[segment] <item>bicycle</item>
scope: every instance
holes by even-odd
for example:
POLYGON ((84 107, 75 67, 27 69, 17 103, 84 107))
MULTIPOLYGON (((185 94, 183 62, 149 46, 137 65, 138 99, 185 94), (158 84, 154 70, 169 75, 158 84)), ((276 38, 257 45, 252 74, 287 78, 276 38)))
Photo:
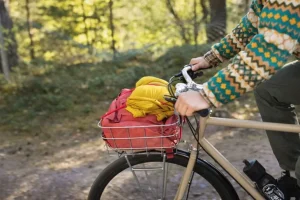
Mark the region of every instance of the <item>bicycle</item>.
MULTIPOLYGON (((212 158, 253 198, 259 200, 267 199, 254 182, 247 176, 239 171, 206 139, 204 134, 206 125, 223 126, 242 128, 248 128, 266 130, 280 131, 300 133, 300 126, 287 124, 259 122, 253 121, 209 117, 209 110, 203 110, 199 112, 199 125, 196 129, 190 126, 193 133, 198 132, 198 135, 194 135, 195 141, 190 147, 190 152, 184 151, 176 148, 176 144, 170 147, 173 151, 170 159, 170 151, 165 150, 163 146, 152 149, 145 148, 141 151, 131 148, 122 149, 114 148, 120 153, 120 158, 115 161, 102 171, 92 185, 88 198, 90 200, 97 200, 102 199, 106 200, 113 199, 151 199, 162 200, 173 199, 178 200, 191 198, 194 199, 206 199, 200 195, 208 192, 209 199, 238 200, 239 198, 234 188, 228 179, 213 165, 198 157, 199 146, 212 158), (118 188, 113 184, 121 181, 113 178, 122 173, 126 170, 130 171, 123 174, 123 178, 128 179, 128 175, 132 174, 138 189, 123 183, 118 188), (126 197, 115 192, 110 193, 105 197, 105 188, 111 188, 112 190, 119 189, 123 192, 128 194, 126 197), (206 185, 210 184, 213 190, 207 191, 206 187, 201 188, 202 181, 207 181, 206 185), (178 177, 178 172, 182 172, 185 167, 184 174, 182 177, 178 177), (151 179, 159 172, 163 173, 152 181, 151 179), (169 176, 173 169, 176 175, 169 176), (160 178, 161 187, 157 186, 160 178), (137 175, 142 172, 141 179, 137 175), (157 183, 156 188, 153 182, 157 183), (171 186, 176 189, 170 189, 171 186), (180 185, 178 183, 181 178, 180 185), (196 185, 192 184, 196 181, 196 185), (215 195, 219 196, 216 199, 215 195)), ((192 79, 189 72, 190 68, 187 65, 177 77, 183 76, 187 84, 195 84, 192 79)), ((279 195, 278 199, 285 199, 279 195)), ((145 140, 150 139, 145 136, 145 140)), ((119 138, 109 138, 113 140, 119 138)), ((179 120, 178 125, 182 124, 179 120)), ((124 127, 129 129, 130 127, 124 127)))

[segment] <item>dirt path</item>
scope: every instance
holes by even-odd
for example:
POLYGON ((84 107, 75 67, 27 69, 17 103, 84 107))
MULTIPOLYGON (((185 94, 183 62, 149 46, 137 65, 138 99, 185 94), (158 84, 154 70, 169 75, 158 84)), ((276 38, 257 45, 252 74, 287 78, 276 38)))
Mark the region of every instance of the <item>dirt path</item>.
MULTIPOLYGON (((10 200, 14 199, 19 200, 27 199, 34 200, 42 200, 46 199, 51 200, 81 200, 86 199, 90 187, 94 180, 101 170, 105 168, 113 159, 107 156, 103 148, 103 143, 99 138, 98 133, 92 132, 88 133, 72 133, 58 137, 49 139, 48 142, 42 140, 37 136, 29 140, 21 136, 2 133, 0 145, 0 200, 10 200), (6 141, 13 141, 13 143, 9 143, 6 141)), ((236 129, 220 127, 208 127, 207 131, 209 140, 240 170, 243 166, 242 160, 256 158, 267 168, 269 172, 277 177, 280 175, 280 170, 271 150, 265 134, 261 131, 256 131, 244 129, 236 129)), ((251 199, 238 185, 231 180, 236 188, 242 200, 251 199)), ((210 159, 203 155, 203 157, 211 161, 210 159)), ((189 135, 184 136, 189 139, 189 135)))

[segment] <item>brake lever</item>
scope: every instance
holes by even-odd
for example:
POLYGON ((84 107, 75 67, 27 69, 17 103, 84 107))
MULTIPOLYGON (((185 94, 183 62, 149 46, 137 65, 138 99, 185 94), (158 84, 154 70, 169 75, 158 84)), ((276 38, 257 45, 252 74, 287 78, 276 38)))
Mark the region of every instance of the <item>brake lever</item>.
MULTIPOLYGON (((204 75, 205 74, 201 71, 196 72, 190 71, 188 73, 192 80, 194 80, 198 77, 200 77, 204 75)), ((180 80, 186 82, 184 78, 184 77, 179 78, 182 79, 180 80)))
MULTIPOLYGON (((197 79, 195 78, 200 77, 204 75, 204 72, 202 71, 195 72, 191 70, 189 71, 188 72, 188 73, 192 80, 197 79)), ((182 81, 186 82, 182 74, 182 72, 179 73, 174 76, 176 77, 180 77, 179 79, 182 81)))
POLYGON ((167 95, 164 95, 164 99, 169 102, 174 103, 176 103, 177 99, 177 98, 167 95))
MULTIPOLYGON (((181 77, 179 78, 183 77, 182 71, 179 72, 179 73, 174 76, 175 77, 181 77)), ((194 74, 194 73, 195 72, 190 69, 188 72, 188 73, 190 76, 194 74)), ((192 68, 192 65, 186 65, 183 67, 188 67, 192 68)))
POLYGON ((195 73, 195 78, 200 77, 204 75, 204 72, 202 71, 198 71, 200 72, 195 73))

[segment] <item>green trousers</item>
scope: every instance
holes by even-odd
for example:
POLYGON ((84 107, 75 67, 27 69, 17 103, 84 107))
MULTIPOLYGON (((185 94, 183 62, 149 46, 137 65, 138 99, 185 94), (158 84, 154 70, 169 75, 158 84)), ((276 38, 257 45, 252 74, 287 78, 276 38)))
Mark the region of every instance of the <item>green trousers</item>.
MULTIPOLYGON (((270 79, 259 84, 254 91, 257 104, 263 121, 270 122, 292 124, 298 124, 297 118, 294 105, 300 105, 300 61, 296 61, 288 64, 287 66, 280 70, 270 79)), ((299 134, 284 132, 267 131, 267 135, 269 139, 272 149, 278 161, 281 168, 285 170, 295 171, 296 176, 298 180, 298 184, 300 185, 300 141, 299 134)))

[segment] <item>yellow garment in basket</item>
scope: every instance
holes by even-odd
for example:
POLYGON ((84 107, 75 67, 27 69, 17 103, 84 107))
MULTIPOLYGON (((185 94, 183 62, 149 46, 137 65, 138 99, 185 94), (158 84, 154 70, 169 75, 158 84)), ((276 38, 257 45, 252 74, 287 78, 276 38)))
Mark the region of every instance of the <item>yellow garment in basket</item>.
POLYGON ((149 76, 147 76, 140 79, 136 84, 136 88, 128 98, 126 104, 127 105, 126 110, 133 114, 134 117, 143 117, 148 114, 152 114, 156 115, 158 122, 173 115, 174 113, 174 106, 172 103, 168 102, 164 99, 164 95, 170 95, 167 88, 168 82, 158 78, 149 76))

